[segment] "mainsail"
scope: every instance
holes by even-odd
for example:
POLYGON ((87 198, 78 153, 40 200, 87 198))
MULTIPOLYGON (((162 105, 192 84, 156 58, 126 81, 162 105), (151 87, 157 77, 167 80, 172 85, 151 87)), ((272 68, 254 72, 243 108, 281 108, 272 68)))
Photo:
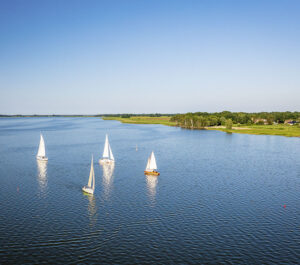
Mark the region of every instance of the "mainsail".
POLYGON ((155 170, 157 169, 156 159, 155 158, 153 150, 151 154, 150 165, 150 169, 155 170))
POLYGON ((108 136, 106 135, 105 143, 104 148, 103 154, 103 158, 108 158, 109 156, 109 147, 108 136))
POLYGON ((91 166, 89 178, 88 183, 88 187, 93 189, 94 191, 95 185, 95 177, 93 165, 93 158, 92 156, 91 166))
POLYGON ((105 158, 109 159, 114 160, 114 157, 108 140, 108 135, 106 135, 105 143, 104 148, 103 154, 103 158, 105 158))
POLYGON ((38 151, 37 156, 40 157, 44 157, 46 156, 45 151, 45 144, 44 139, 41 133, 40 138, 40 142, 38 151))
POLYGON ((109 151, 110 159, 113 160, 114 160, 114 158, 110 145, 109 146, 109 151))
POLYGON ((150 157, 149 156, 147 163, 145 171, 146 169, 146 171, 150 169, 150 157))
POLYGON ((149 158, 148 159, 147 165, 146 167, 146 171, 150 171, 157 170, 157 166, 155 156, 154 157, 154 153, 153 150, 149 158))

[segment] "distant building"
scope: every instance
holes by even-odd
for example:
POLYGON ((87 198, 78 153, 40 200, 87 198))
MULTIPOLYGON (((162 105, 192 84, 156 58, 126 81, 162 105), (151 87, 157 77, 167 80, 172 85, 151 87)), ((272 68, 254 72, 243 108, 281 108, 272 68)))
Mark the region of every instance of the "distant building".
POLYGON ((262 124, 267 125, 268 123, 266 119, 256 118, 257 119, 253 118, 252 118, 253 123, 257 124, 258 123, 264 123, 262 124))
POLYGON ((290 120, 285 120, 284 123, 285 124, 293 125, 297 123, 295 120, 294 120, 288 119, 290 120))

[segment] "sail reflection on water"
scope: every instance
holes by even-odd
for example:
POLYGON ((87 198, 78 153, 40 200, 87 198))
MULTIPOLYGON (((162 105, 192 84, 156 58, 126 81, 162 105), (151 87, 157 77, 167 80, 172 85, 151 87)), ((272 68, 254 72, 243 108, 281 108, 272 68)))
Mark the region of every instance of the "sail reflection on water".
POLYGON ((45 195, 45 194, 47 187, 47 161, 37 160, 37 169, 38 171, 37 178, 39 186, 39 190, 41 195, 45 195))
POLYGON ((89 194, 84 194, 88 200, 89 201, 88 206, 88 216, 90 220, 90 226, 92 227, 96 224, 97 220, 97 209, 96 200, 95 196, 93 196, 89 194))
POLYGON ((154 200, 156 195, 156 188, 158 181, 158 177, 156 176, 150 175, 146 175, 146 179, 148 192, 150 198, 154 200))
POLYGON ((114 164, 103 164, 103 183, 104 197, 107 199, 109 196, 112 188, 113 180, 114 164))

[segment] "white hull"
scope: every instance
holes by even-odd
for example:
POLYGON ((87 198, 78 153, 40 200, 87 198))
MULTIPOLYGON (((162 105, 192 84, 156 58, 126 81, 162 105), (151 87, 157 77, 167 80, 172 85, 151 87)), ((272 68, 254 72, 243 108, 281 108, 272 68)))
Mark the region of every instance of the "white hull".
POLYGON ((40 161, 48 161, 48 158, 46 157, 37 156, 36 159, 40 161))
POLYGON ((99 162, 101 164, 111 164, 115 163, 115 161, 110 159, 100 159, 99 162))
POLYGON ((82 189, 83 191, 89 194, 93 194, 94 192, 95 191, 91 188, 87 187, 84 186, 82 189))

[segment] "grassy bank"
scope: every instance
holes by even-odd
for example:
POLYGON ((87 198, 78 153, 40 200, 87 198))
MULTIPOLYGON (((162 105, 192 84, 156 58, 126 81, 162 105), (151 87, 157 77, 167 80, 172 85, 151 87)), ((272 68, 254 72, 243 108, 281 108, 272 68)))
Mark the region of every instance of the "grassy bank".
MULTIPOLYGON (((204 129, 212 130, 216 130, 233 133, 253 134, 256 135, 274 135, 292 137, 300 137, 300 128, 296 125, 291 126, 291 125, 280 124, 278 125, 243 125, 239 126, 235 125, 231 130, 227 130, 224 126, 219 126, 207 127, 204 129)), ((129 118, 111 117, 103 117, 104 120, 115 120, 123 122, 121 123, 142 124, 159 124, 171 126, 176 126, 176 122, 170 122, 170 117, 168 116, 155 117, 141 116, 133 116, 129 118)))
POLYGON ((248 125, 236 127, 235 126, 230 130, 228 130, 222 126, 208 127, 207 128, 207 129, 212 130, 218 130, 226 132, 237 133, 249 134, 262 135, 274 135, 292 137, 300 137, 300 128, 296 125, 291 126, 291 125, 280 124, 278 125, 248 125))
POLYGON ((102 117, 103 120, 115 120, 120 121, 123 123, 142 124, 159 124, 171 126, 176 126, 176 122, 170 122, 170 117, 168 116, 155 117, 143 116, 133 116, 129 118, 113 117, 102 117))

